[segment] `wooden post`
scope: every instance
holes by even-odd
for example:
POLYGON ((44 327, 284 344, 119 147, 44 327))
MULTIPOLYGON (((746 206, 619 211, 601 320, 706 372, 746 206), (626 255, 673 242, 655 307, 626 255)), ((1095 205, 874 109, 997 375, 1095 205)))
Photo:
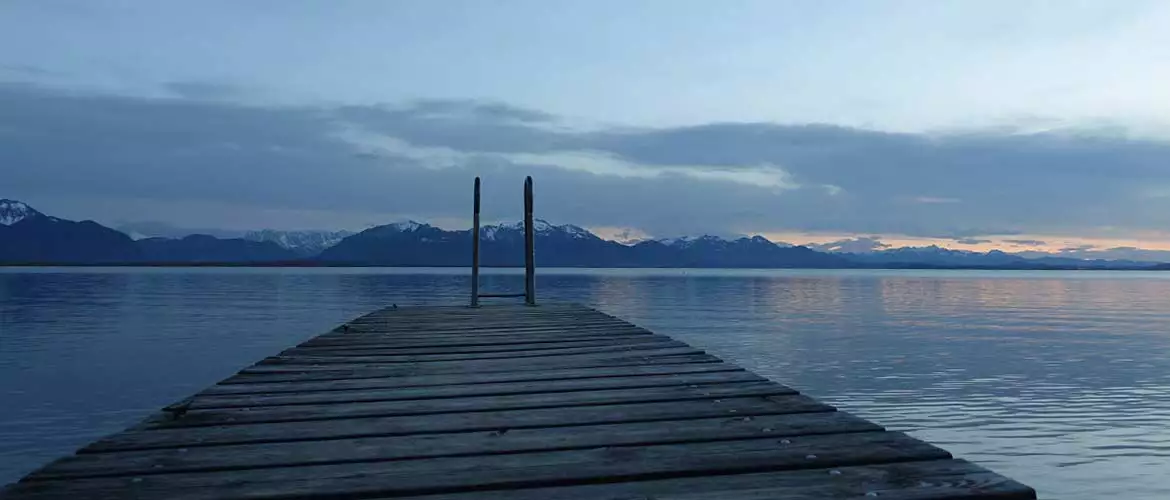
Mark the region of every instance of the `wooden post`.
POLYGON ((480 242, 480 210, 481 200, 480 189, 481 179, 477 176, 474 181, 473 221, 472 236, 472 261, 470 307, 479 307, 479 276, 480 254, 479 250, 480 242))
POLYGON ((524 190, 524 214, 525 248, 525 300, 526 304, 532 306, 536 305, 535 294, 535 264, 534 257, 533 196, 533 182, 531 176, 528 176, 525 181, 524 190))

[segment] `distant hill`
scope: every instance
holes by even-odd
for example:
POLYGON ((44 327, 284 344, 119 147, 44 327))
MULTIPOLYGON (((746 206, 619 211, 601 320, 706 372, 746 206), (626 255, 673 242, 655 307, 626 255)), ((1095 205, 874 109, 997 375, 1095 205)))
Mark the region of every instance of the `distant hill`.
POLYGON ((902 247, 866 253, 846 253, 838 254, 859 265, 870 267, 901 268, 984 268, 1007 269, 1130 269, 1151 268, 1154 263, 1124 260, 1082 259, 1052 256, 1029 257, 993 250, 986 252, 977 252, 962 250, 954 250, 931 245, 924 247, 902 247))
POLYGON ((842 254, 852 261, 867 264, 893 264, 897 265, 922 264, 945 266, 1005 266, 1028 261, 1027 259, 996 250, 983 253, 960 250, 953 250, 932 245, 924 247, 903 247, 868 253, 858 253, 842 254))
POLYGON ((677 262, 679 267, 771 268, 791 268, 806 267, 829 268, 851 267, 851 262, 840 256, 815 251, 803 246, 786 246, 778 245, 760 236, 727 240, 712 236, 703 236, 696 238, 683 238, 639 243, 633 247, 652 259, 663 258, 677 262))
POLYGON ((140 258, 140 250, 133 240, 125 234, 90 221, 75 222, 45 215, 24 203, 13 200, 2 199, 0 203, 0 262, 11 263, 115 263, 135 261, 140 258))
MULTIPOLYGON (((729 241, 711 236, 667 241, 644 241, 631 246, 605 240, 578 226, 552 224, 539 219, 534 226, 537 265, 544 267, 748 267, 771 268, 796 267, 849 267, 849 262, 843 258, 800 247, 781 247, 759 237, 729 241)), ((464 266, 470 262, 471 231, 446 231, 424 223, 408 222, 376 227, 346 238, 320 255, 317 260, 325 263, 400 266, 434 265, 439 266, 464 266)), ((481 227, 481 263, 485 266, 523 266, 524 244, 522 224, 516 223, 481 227)))
POLYGON ((321 253, 315 260, 323 263, 336 264, 360 264, 414 266, 444 266, 469 265, 471 248, 470 231, 457 232, 445 231, 427 224, 409 222, 378 226, 348 237, 321 253))
POLYGON ((260 242, 272 242, 285 249, 289 250, 299 257, 313 257, 332 247, 345 238, 355 233, 348 231, 283 231, 267 229, 258 231, 250 231, 243 235, 243 239, 260 242))
POLYGON ((205 235, 193 235, 178 239, 150 238, 136 241, 126 234, 91 221, 76 222, 46 215, 19 201, 0 199, 0 264, 135 264, 251 263, 297 260, 299 255, 272 242, 259 242, 240 239, 223 239, 205 235))
MULTIPOLYGON (((410 221, 377 226, 355 234, 343 231, 254 231, 241 238, 197 234, 178 237, 141 237, 137 242, 126 234, 91 221, 74 222, 44 214, 16 200, 0 200, 0 264, 247 265, 275 265, 464 266, 471 264, 471 230, 446 230, 424 223, 410 221)), ((931 246, 909 247, 847 253, 774 243, 762 237, 725 237, 710 236, 618 242, 604 239, 581 227, 537 220, 534 227, 538 267, 780 268, 1015 269, 1170 269, 1170 265, 1124 260, 1082 259, 1050 255, 1020 255, 994 250, 982 253, 931 246)), ((522 223, 488 225, 481 228, 481 265, 498 267, 523 266, 524 242, 522 223)), ((132 226, 140 230, 178 229, 161 223, 132 226)))
POLYGON ((142 261, 157 263, 253 263, 296 261, 300 256, 295 252, 270 241, 253 241, 239 238, 231 239, 222 239, 207 235, 191 235, 180 239, 156 238, 149 238, 137 241, 142 261))

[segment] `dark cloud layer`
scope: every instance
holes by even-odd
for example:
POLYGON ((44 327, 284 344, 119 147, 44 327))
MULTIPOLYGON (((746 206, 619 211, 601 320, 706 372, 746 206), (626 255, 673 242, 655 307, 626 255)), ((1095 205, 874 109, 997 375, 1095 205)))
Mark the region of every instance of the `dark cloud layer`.
POLYGON ((958 244, 967 245, 978 245, 987 243, 991 243, 991 240, 986 239, 972 238, 957 238, 953 240, 958 244))
POLYGON ((1043 246, 1047 245, 1047 242, 1042 240, 1028 239, 1005 239, 1004 242, 1012 245, 1023 246, 1043 246))
POLYGON ((6 197, 37 195, 151 199, 161 204, 177 200, 240 203, 280 209, 346 210, 431 217, 465 217, 471 177, 485 176, 485 208, 514 214, 518 181, 527 173, 537 176, 539 209, 543 217, 588 225, 633 226, 659 236, 699 232, 822 231, 925 236, 961 239, 987 234, 1055 233, 1084 234, 1103 226, 1126 229, 1161 229, 1170 223, 1170 146, 1162 142, 1050 134, 1028 135, 982 134, 931 136, 885 133, 820 125, 720 124, 658 129, 572 129, 550 114, 493 103, 431 100, 395 106, 351 106, 331 108, 245 106, 216 99, 231 89, 205 84, 173 84, 170 89, 183 98, 153 99, 79 94, 15 85, 0 86, 0 168, 6 197), (560 156, 585 153, 645 171, 632 175, 563 166, 560 156), (762 169, 784 169, 792 185, 784 189, 728 179, 728 175, 762 169), (357 129, 370 137, 385 137, 420 151, 370 148, 354 142, 343 133, 357 129), (442 161, 427 156, 432 149, 452 153, 442 161))

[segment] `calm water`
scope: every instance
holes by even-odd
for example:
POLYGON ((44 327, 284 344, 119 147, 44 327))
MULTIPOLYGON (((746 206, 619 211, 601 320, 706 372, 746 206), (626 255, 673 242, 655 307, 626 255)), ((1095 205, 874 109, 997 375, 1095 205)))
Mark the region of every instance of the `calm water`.
MULTIPOLYGON (((543 270, 537 284, 541 299, 582 301, 664 334, 669 334, 891 428, 905 431, 1036 487, 1045 499, 1092 499, 1115 495, 1132 500, 1170 497, 1170 274, 1052 272, 543 270)), ((122 429, 163 405, 177 400, 293 343, 321 333, 344 320, 381 306, 465 301, 467 279, 463 270, 0 269, 0 484, 105 434, 122 429)), ((523 286, 520 276, 499 271, 485 278, 485 287, 513 291, 523 286)))

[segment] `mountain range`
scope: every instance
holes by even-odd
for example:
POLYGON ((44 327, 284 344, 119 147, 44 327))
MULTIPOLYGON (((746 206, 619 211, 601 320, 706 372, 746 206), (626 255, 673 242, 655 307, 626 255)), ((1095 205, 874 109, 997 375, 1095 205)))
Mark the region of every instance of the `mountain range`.
POLYGON ((218 238, 206 235, 192 235, 177 239, 156 237, 136 240, 124 233, 89 220, 78 222, 46 215, 19 201, 0 199, 0 264, 122 264, 155 263, 193 264, 208 263, 259 263, 296 260, 299 256, 295 252, 270 241, 255 241, 237 238, 218 238))
POLYGON ((260 242, 271 242, 304 258, 313 257, 334 246, 344 239, 354 234, 350 231, 282 231, 268 229, 257 231, 248 231, 241 237, 246 240, 260 242))
MULTIPOLYGON (((646 241, 631 246, 603 239, 583 228, 571 225, 555 225, 538 219, 534 224, 535 245, 538 265, 549 267, 723 267, 736 268, 759 267, 781 268, 802 267, 848 267, 849 262, 838 256, 813 251, 804 247, 782 247, 759 237, 730 241, 712 237, 704 237, 678 242, 646 241)), ((346 238, 317 257, 320 262, 334 264, 403 266, 433 265, 462 266, 469 263, 472 231, 449 231, 415 221, 375 227, 346 238)), ((486 266, 523 266, 524 237, 521 224, 487 225, 481 229, 481 263, 486 266)))
MULTIPOLYGON (((93 264, 122 265, 168 264, 185 265, 461 266, 470 264, 471 230, 447 230, 419 222, 402 222, 373 227, 358 233, 339 231, 252 231, 233 237, 198 234, 175 237, 146 237, 136 231, 134 237, 91 221, 79 222, 48 216, 16 200, 0 200, 0 265, 62 264, 67 265, 93 264)), ((1170 267, 1147 262, 1021 256, 996 250, 984 253, 949 249, 934 246, 890 249, 865 253, 824 252, 801 246, 774 243, 762 237, 726 238, 707 236, 621 242, 604 239, 581 227, 537 220, 534 227, 537 264, 543 267, 667 267, 690 268, 986 268, 1009 269, 1149 269, 1170 267)), ((481 227, 481 263, 485 266, 523 266, 523 226, 518 223, 481 227)))

